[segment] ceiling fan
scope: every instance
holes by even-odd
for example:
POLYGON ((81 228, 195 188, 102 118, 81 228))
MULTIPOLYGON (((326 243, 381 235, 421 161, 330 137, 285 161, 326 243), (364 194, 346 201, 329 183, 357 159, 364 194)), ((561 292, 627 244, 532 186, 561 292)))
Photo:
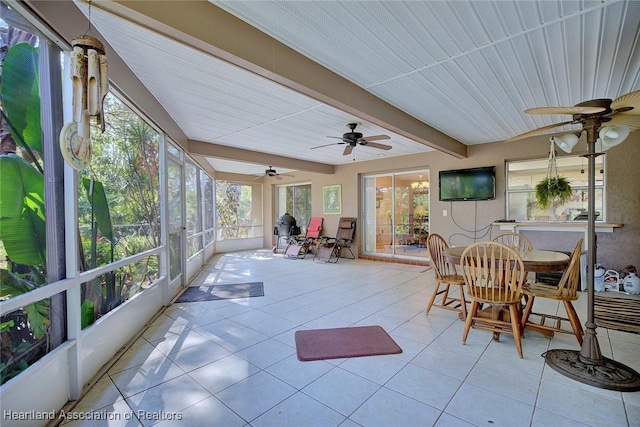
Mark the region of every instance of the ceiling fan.
POLYGON ((389 135, 377 135, 364 137, 362 133, 355 131, 355 128, 361 123, 355 122, 350 122, 345 125, 350 128, 350 132, 343 134, 342 137, 337 137, 329 136, 329 138, 335 138, 340 139, 343 141, 310 148, 315 149, 333 145, 342 145, 347 144, 343 153, 343 155, 349 155, 357 145, 365 146, 385 150, 390 150, 392 147, 388 145, 372 142, 378 140, 390 139, 389 135))
POLYGON ((257 179, 264 176, 269 177, 273 177, 277 179, 277 180, 281 180, 282 178, 280 177, 285 176, 293 177, 294 175, 276 173, 278 172, 271 166, 270 166, 265 170, 264 174, 258 174, 256 179, 257 179))
MULTIPOLYGON (((513 141, 536 135, 544 134, 566 125, 583 125, 579 132, 587 131, 587 143, 595 143, 598 138, 598 132, 603 124, 610 128, 620 125, 626 125, 630 131, 640 129, 640 91, 635 91, 621 96, 614 100, 608 99, 596 99, 583 102, 570 107, 539 107, 527 109, 524 113, 535 115, 571 115, 573 119, 538 128, 521 134, 507 140, 513 141)), ((572 134, 577 132, 568 132, 572 134)))

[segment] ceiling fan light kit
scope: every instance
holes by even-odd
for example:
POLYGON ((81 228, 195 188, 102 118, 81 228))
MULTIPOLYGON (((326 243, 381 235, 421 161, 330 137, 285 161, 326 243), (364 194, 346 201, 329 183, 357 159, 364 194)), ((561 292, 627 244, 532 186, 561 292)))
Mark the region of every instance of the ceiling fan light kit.
POLYGON ((630 132, 630 128, 625 125, 618 125, 614 126, 610 126, 602 127, 599 132, 599 136, 601 141, 601 146, 603 151, 608 150, 608 149, 620 144, 622 142, 627 138, 630 132))
MULTIPOLYGON (((614 99, 596 99, 580 103, 572 107, 542 107, 525 110, 527 114, 573 115, 572 120, 546 126, 523 133, 510 139, 512 141, 535 135, 541 135, 565 125, 582 125, 579 134, 586 133, 587 153, 582 155, 588 159, 588 215, 587 274, 588 308, 584 339, 580 350, 553 349, 544 353, 545 361, 551 368, 568 377, 580 382, 601 388, 625 392, 640 391, 640 373, 621 363, 602 356, 597 338, 594 314, 594 267, 596 262, 595 231, 595 158, 604 153, 596 151, 596 145, 599 141, 603 151, 621 143, 628 135, 630 131, 640 129, 640 91, 635 91, 614 99)), ((568 134, 577 137, 565 139, 567 135, 555 138, 555 142, 563 151, 570 152, 578 141, 578 135, 568 134)))
POLYGON ((571 133, 563 135, 552 137, 553 142, 562 150, 567 153, 570 153, 577 143, 579 139, 578 135, 571 133))

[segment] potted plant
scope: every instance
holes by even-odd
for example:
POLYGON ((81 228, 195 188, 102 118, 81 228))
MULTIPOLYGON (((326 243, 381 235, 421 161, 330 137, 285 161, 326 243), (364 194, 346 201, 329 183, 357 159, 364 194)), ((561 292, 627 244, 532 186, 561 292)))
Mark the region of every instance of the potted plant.
POLYGON ((553 220, 555 220, 555 207, 559 204, 567 203, 571 199, 573 192, 569 180, 564 177, 555 175, 557 176, 547 176, 535 185, 535 196, 539 207, 543 209, 551 208, 551 215, 553 220))

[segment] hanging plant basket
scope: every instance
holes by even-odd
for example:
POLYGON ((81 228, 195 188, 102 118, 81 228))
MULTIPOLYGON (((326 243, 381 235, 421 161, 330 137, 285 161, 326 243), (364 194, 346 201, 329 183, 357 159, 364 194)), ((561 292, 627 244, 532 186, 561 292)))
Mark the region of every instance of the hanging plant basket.
POLYGON ((570 201, 573 193, 569 180, 567 178, 560 176, 548 176, 538 183, 535 188, 535 195, 539 208, 546 209, 557 203, 561 205, 570 201))
POLYGON ((551 208, 551 218, 554 222, 556 218, 556 206, 564 204, 571 200, 573 193, 569 180, 566 178, 558 175, 557 171, 555 150, 554 147, 554 139, 553 136, 550 140, 549 160, 547 173, 546 177, 536 184, 535 189, 535 197, 539 208, 544 209, 551 208))

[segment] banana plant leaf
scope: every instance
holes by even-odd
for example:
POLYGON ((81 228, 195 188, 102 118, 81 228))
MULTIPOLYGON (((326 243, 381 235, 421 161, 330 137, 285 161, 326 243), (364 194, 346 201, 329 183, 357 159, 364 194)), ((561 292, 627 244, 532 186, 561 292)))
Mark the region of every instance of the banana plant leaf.
POLYGON ((94 307, 94 303, 90 300, 85 300, 81 306, 81 328, 83 329, 85 328, 94 322, 95 311, 94 307))
POLYGON ((84 187, 87 193, 87 197, 93 209, 94 214, 98 224, 98 229, 102 235, 108 239, 112 244, 112 247, 115 244, 114 239, 113 230, 109 208, 103 184, 101 182, 93 180, 93 181, 89 178, 83 178, 82 181, 84 187))
POLYGON ((42 174, 22 158, 14 154, 0 155, 0 238, 3 243, 9 259, 13 262, 30 266, 41 266, 46 270, 46 244, 44 183, 42 174))
POLYGON ((17 143, 24 141, 32 151, 37 151, 42 157, 42 136, 40 106, 38 49, 26 42, 22 42, 15 45, 8 50, 2 65, 2 86, 1 91, 4 108, 11 124, 10 128, 12 136, 17 143))
POLYGON ((7 299, 30 291, 36 288, 34 284, 21 278, 5 269, 0 269, 0 299, 7 299))
MULTIPOLYGON (((36 339, 42 339, 46 334, 50 325, 49 312, 49 299, 39 301, 24 307, 25 312, 29 321, 29 326, 33 334, 36 339)), ((5 269, 0 269, 0 298, 10 298, 30 291, 36 288, 34 284, 21 278, 5 269)))

